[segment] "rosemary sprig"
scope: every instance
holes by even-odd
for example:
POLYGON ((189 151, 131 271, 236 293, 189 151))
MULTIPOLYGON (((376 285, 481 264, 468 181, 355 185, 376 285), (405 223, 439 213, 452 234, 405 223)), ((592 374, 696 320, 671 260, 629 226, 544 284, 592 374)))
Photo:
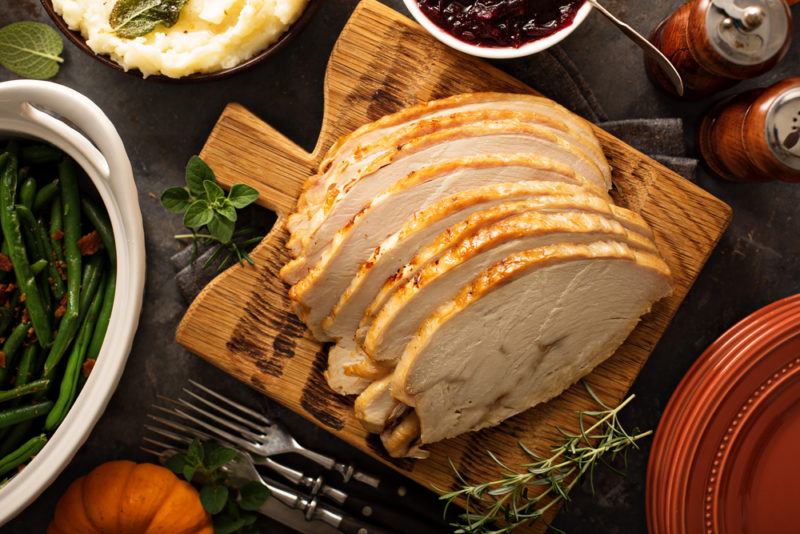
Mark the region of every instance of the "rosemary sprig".
POLYGON ((586 382, 584 387, 601 409, 578 412, 579 432, 574 434, 557 429, 566 441, 553 447, 551 457, 541 457, 520 443, 520 447, 532 461, 522 465, 522 472, 516 472, 505 465, 491 452, 486 452, 504 471, 503 477, 497 480, 476 484, 467 482, 450 462, 462 486, 458 489, 442 495, 440 499, 446 501, 446 508, 459 499, 464 501, 466 510, 459 517, 460 521, 452 525, 456 534, 476 533, 489 534, 510 533, 518 527, 532 524, 558 503, 569 501, 569 493, 582 477, 588 474, 591 487, 594 493, 594 473, 598 465, 602 464, 619 473, 609 462, 620 455, 624 458, 630 447, 638 448, 637 441, 650 435, 652 431, 628 433, 621 424, 617 415, 636 397, 632 394, 614 409, 602 402, 586 382))

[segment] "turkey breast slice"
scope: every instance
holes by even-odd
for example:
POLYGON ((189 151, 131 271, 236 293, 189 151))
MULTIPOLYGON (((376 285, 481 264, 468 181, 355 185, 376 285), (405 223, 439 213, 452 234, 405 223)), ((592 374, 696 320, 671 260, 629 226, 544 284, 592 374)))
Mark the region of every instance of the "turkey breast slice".
MULTIPOLYGON (((508 216, 527 211, 553 211, 576 210, 610 215, 629 231, 642 237, 633 236, 644 248, 656 246, 652 242, 652 232, 640 215, 585 195, 581 200, 582 204, 576 204, 573 197, 571 205, 552 203, 554 199, 544 199, 547 205, 538 200, 484 211, 476 212, 440 234, 423 247, 417 242, 412 241, 407 244, 414 248, 403 246, 380 246, 389 254, 397 248, 399 258, 384 270, 380 269, 380 257, 372 258, 359 270, 359 274, 350 284, 356 286, 345 291, 342 297, 352 301, 352 296, 361 291, 362 301, 351 303, 352 314, 340 317, 340 320, 359 320, 355 338, 358 344, 363 344, 365 335, 376 315, 395 292, 412 278, 427 263, 436 261, 438 257, 464 238, 473 234, 484 227, 508 216), (375 269, 378 276, 368 277, 371 269, 375 269), (361 306, 369 301, 365 309, 361 306)), ((352 323, 348 323, 348 329, 337 330, 332 323, 336 317, 329 317, 323 325, 332 337, 344 339, 352 323)), ((343 315, 339 309, 335 308, 331 315, 343 315)), ((394 256, 387 256, 387 262, 391 262, 394 256)))
POLYGON ((327 246, 306 253, 288 263, 281 271, 282 278, 289 283, 296 283, 329 257, 336 248, 344 245, 348 236, 360 236, 361 231, 376 234, 364 238, 373 240, 372 248, 394 231, 385 231, 391 225, 397 227, 411 215, 433 203, 444 196, 493 183, 509 183, 527 181, 565 182, 575 185, 586 185, 590 191, 593 187, 575 174, 570 168, 547 159, 524 154, 495 154, 466 157, 450 160, 424 167, 400 179, 362 208, 349 223, 340 229, 327 246))
POLYGON ((592 129, 586 121, 548 98, 533 95, 485 92, 461 94, 412 106, 364 125, 347 135, 343 136, 329 148, 320 165, 321 172, 326 170, 339 158, 351 152, 359 145, 368 143, 390 133, 396 129, 417 121, 445 114, 468 111, 491 109, 500 109, 539 112, 547 114, 569 123, 574 128, 581 131, 588 136, 594 135, 592 129))
MULTIPOLYGON (((344 159, 348 158, 362 146, 371 144, 400 130, 423 120, 460 113, 473 113, 479 111, 523 112, 536 113, 550 117, 563 123, 572 131, 585 139, 596 139, 593 130, 587 121, 551 100, 540 96, 506 93, 467 93, 415 105, 362 126, 349 134, 341 137, 331 146, 322 160, 318 172, 307 179, 303 190, 308 190, 344 159)), ((299 201, 304 205, 304 194, 299 201)))
POLYGON ((657 254, 655 246, 651 241, 626 229, 614 219, 597 214, 569 211, 554 213, 535 211, 517 215, 501 220, 454 244, 442 254, 427 262, 389 297, 367 329, 363 342, 363 349, 373 360, 384 361, 395 360, 401 356, 406 346, 424 320, 442 303, 450 300, 479 273, 507 256, 527 250, 560 243, 588 243, 601 240, 618 240, 638 249, 657 254))
POLYGON ((545 182, 522 182, 489 185, 447 197, 419 212, 405 222, 403 227, 378 246, 367 261, 360 266, 357 290, 351 286, 347 309, 342 308, 335 314, 343 334, 339 344, 331 348, 325 377, 333 390, 346 395, 359 394, 369 383, 345 372, 347 368, 362 363, 367 356, 356 349, 353 335, 367 307, 386 280, 411 260, 419 248, 445 231, 452 235, 464 236, 478 229, 478 223, 487 224, 516 213, 538 209, 548 210, 583 209, 589 211, 604 212, 610 207, 606 202, 585 193, 583 188, 566 184, 545 182))
POLYGON ((347 348, 336 346, 331 346, 328 353, 328 367, 324 373, 324 376, 329 386, 333 390, 342 395, 355 395, 360 393, 372 383, 371 379, 361 377, 345 373, 345 369, 349 366, 364 361, 367 357, 363 352, 357 351, 347 348))
POLYGON ((392 376, 387 376, 373 382, 356 398, 354 405, 354 413, 356 418, 367 431, 380 434, 393 416, 404 410, 404 406, 394 398, 391 392, 392 376))
POLYGON ((306 255, 312 254, 329 243, 335 233, 353 218, 370 201, 401 178, 434 162, 470 156, 497 154, 528 154, 549 159, 573 169, 575 173, 605 190, 605 181, 596 164, 588 159, 565 140, 542 127, 513 121, 489 121, 440 131, 419 137, 383 155, 349 181, 333 185, 328 191, 325 203, 312 214, 306 233, 295 232, 287 245, 294 252, 301 251, 306 255))
POLYGON ((298 201, 296 212, 290 216, 287 226, 292 233, 302 234, 306 233, 305 222, 309 220, 313 211, 321 207, 330 188, 337 183, 345 182, 365 169, 379 156, 418 137, 441 130, 483 121, 513 120, 540 126, 563 138, 572 144, 596 164, 606 177, 606 185, 610 186, 610 169, 597 139, 593 134, 587 135, 584 130, 575 127, 570 123, 554 118, 554 114, 501 108, 490 108, 467 111, 460 111, 445 115, 435 115, 424 120, 404 125, 390 134, 370 143, 361 144, 321 175, 314 184, 304 190, 298 201))
POLYGON ((483 272, 453 299, 441 305, 425 322, 408 345, 393 375, 391 389, 394 396, 414 408, 421 422, 421 442, 429 443, 493 425, 557 395, 614 353, 654 302, 671 293, 669 269, 657 256, 635 251, 620 243, 597 242, 587 245, 555 245, 512 255, 483 272))

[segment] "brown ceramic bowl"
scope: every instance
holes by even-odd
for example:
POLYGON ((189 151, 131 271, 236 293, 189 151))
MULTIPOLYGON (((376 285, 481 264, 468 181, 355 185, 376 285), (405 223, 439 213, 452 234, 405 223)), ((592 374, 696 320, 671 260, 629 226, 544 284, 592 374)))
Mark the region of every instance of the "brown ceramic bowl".
MULTIPOLYGON (((245 70, 261 62, 274 54, 301 32, 321 4, 323 0, 309 0, 308 4, 302 14, 285 32, 279 39, 262 51, 239 65, 211 73, 199 73, 180 78, 173 78, 161 75, 151 75, 144 79, 183 83, 190 82, 208 81, 223 79, 245 70)), ((42 5, 58 29, 73 43, 80 49, 102 63, 116 70, 141 77, 141 72, 137 69, 125 70, 108 56, 97 54, 89 47, 80 32, 71 30, 59 14, 55 11, 51 0, 41 0, 42 5)))

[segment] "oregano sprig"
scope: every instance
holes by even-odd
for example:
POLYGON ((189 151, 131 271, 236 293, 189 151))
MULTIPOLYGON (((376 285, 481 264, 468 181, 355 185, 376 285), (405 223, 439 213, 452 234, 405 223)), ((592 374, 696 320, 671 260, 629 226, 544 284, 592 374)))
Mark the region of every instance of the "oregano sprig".
POLYGON ((228 481, 227 476, 222 467, 235 458, 238 453, 233 449, 222 446, 214 441, 201 441, 194 439, 185 450, 178 452, 165 462, 165 466, 198 488, 201 502, 206 512, 213 516, 215 534, 255 534, 261 531, 258 524, 262 516, 255 513, 269 497, 269 490, 264 486, 256 482, 250 482, 234 488, 228 481))
POLYGON ((585 387, 600 409, 578 412, 579 432, 571 433, 558 429, 565 440, 552 448, 552 455, 544 459, 520 443, 521 450, 532 460, 518 472, 506 466, 492 452, 486 451, 490 458, 504 470, 503 477, 497 480, 474 484, 464 479, 453 465, 454 470, 461 485, 457 490, 443 494, 440 498, 446 502, 446 508, 459 499, 465 504, 466 510, 453 525, 456 534, 490 533, 495 534, 510 533, 518 527, 530 525, 544 516, 547 511, 559 503, 569 501, 569 492, 586 474, 594 492, 594 474, 598 465, 606 465, 618 455, 624 458, 629 448, 638 448, 637 442, 650 435, 652 431, 628 433, 622 426, 618 417, 619 412, 635 398, 631 395, 615 408, 611 408, 602 402, 588 384, 584 382, 585 387))
POLYGON ((161 204, 170 212, 183 215, 183 224, 191 230, 191 234, 181 234, 174 236, 179 239, 192 239, 196 245, 203 242, 213 243, 217 248, 205 266, 216 261, 223 252, 229 252, 220 264, 221 267, 227 266, 228 258, 235 257, 240 264, 246 261, 252 265, 253 261, 247 252, 248 248, 262 239, 264 236, 250 228, 236 229, 238 211, 252 205, 258 198, 258 191, 251 187, 243 184, 234 184, 227 193, 218 185, 214 172, 200 157, 195 155, 190 158, 185 171, 186 186, 169 188, 161 194, 161 204))

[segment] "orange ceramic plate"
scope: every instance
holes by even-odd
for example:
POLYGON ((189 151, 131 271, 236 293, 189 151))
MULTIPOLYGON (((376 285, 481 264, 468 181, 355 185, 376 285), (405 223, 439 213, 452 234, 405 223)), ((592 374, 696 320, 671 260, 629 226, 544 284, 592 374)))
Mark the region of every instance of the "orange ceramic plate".
POLYGON ((800 509, 800 371, 800 294, 767 306, 735 325, 703 353, 684 378, 669 402, 655 437, 648 467, 647 486, 648 527, 651 534, 688 534, 797 532, 797 514, 800 509))

